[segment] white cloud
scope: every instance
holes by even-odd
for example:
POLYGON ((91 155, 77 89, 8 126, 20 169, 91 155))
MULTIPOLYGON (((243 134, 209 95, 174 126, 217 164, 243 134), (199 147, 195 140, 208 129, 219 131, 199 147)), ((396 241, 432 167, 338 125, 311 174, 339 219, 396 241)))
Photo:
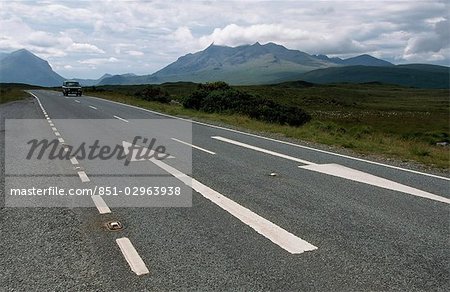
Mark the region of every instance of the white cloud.
POLYGON ((408 40, 407 45, 404 50, 404 54, 403 56, 405 60, 409 60, 426 59, 430 61, 438 61, 446 59, 444 51, 450 47, 450 37, 449 26, 450 24, 447 18, 434 22, 430 22, 435 30, 427 33, 421 33, 412 37, 408 40))
POLYGON ((93 58, 79 61, 77 62, 81 64, 94 65, 99 65, 107 63, 114 63, 120 61, 116 58, 114 57, 111 57, 107 58, 93 58))
POLYGON ((103 54, 106 52, 94 45, 86 43, 73 43, 66 49, 70 52, 85 53, 94 53, 103 54))
POLYGON ((131 56, 143 56, 144 54, 144 53, 140 51, 130 50, 125 52, 127 53, 127 54, 131 56))
POLYGON ((449 1, 321 1, 304 0, 292 1, 170 1, 162 0, 146 1, 0 1, 0 52, 26 48, 55 64, 60 74, 72 76, 76 73, 83 77, 95 78, 107 73, 123 73, 124 68, 138 74, 152 73, 185 54, 195 52, 205 48, 212 42, 222 45, 235 46, 245 44, 274 42, 290 48, 314 54, 319 53, 347 57, 362 53, 368 53, 394 61, 432 62, 446 64, 449 60, 448 12, 450 7, 449 1))

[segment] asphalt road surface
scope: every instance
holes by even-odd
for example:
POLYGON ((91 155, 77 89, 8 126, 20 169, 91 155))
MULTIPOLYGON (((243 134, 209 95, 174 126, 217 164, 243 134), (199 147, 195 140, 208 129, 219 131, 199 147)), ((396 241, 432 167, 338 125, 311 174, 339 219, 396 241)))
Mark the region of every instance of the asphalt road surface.
POLYGON ((33 90, 34 99, 1 105, 1 205, 5 207, 0 210, 0 291, 142 291, 165 290, 235 290, 332 291, 447 291, 449 284, 449 178, 441 176, 413 171, 200 123, 195 123, 92 97, 64 97, 61 92, 33 90), (135 136, 156 137, 167 145, 172 157, 162 160, 134 158, 127 165, 116 159, 26 160, 27 141, 34 138, 59 140, 58 149, 98 140, 109 145, 121 145, 133 158, 136 153, 130 147, 135 136), (78 189, 106 186, 121 188, 150 187, 158 185, 178 187, 183 195, 100 196, 77 198, 34 196, 11 196, 11 187, 26 189, 55 186, 78 189), (118 220, 125 228, 115 231, 108 230, 104 224, 118 220))

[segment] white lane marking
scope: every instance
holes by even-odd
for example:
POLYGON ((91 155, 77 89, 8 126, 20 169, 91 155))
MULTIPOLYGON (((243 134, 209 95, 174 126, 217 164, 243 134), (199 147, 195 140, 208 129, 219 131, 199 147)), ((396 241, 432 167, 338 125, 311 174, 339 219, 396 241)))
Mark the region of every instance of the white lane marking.
POLYGON ((52 127, 52 129, 53 131, 57 131, 56 127, 52 127))
POLYGON ((112 213, 110 209, 105 202, 102 197, 103 196, 97 195, 92 195, 91 197, 94 203, 100 214, 112 213))
MULTIPOLYGON (((229 213, 244 223, 252 228, 257 232, 287 251, 293 254, 297 254, 317 249, 317 247, 298 237, 248 209, 242 206, 184 173, 161 161, 156 159, 150 159, 150 161, 169 173, 197 192, 229 213)), ((129 148, 133 144, 123 141, 124 150, 127 154, 129 148)))
POLYGON ((120 238, 116 239, 116 243, 117 243, 124 257, 128 263, 132 271, 138 275, 142 275, 150 273, 148 269, 129 239, 125 237, 122 238, 120 238))
POLYGON ((80 101, 78 100, 74 100, 75 102, 80 103, 80 101))
POLYGON ((200 147, 183 141, 175 138, 171 138, 171 139, 180 143, 183 144, 187 145, 191 147, 205 152, 210 154, 215 155, 216 153, 205 149, 200 147))
POLYGON ((46 117, 47 120, 50 120, 50 117, 46 117))
POLYGON ((75 157, 71 157, 70 160, 70 162, 74 165, 78 165, 79 164, 76 158, 75 157))
POLYGON ((404 193, 437 201, 445 203, 450 204, 450 199, 443 197, 427 192, 392 181, 373 175, 357 170, 346 167, 341 165, 335 164, 322 164, 320 165, 313 165, 299 166, 299 168, 305 169, 318 172, 359 182, 379 187, 386 189, 397 191, 404 193))
POLYGON ((89 182, 90 180, 87 175, 84 171, 79 171, 77 172, 82 182, 89 182))
POLYGON ((59 132, 58 133, 57 131, 53 133, 57 136, 61 136, 59 132))
POLYGON ((97 107, 96 107, 89 105, 89 107, 95 110, 97 110, 97 107))
POLYGON ((54 127, 54 124, 52 123, 50 123, 48 124, 52 127, 54 127))
MULTIPOLYGON (((63 138, 59 137, 58 140, 60 143, 64 143, 65 141, 63 138)), ((65 152, 66 151, 69 149, 65 148, 65 152)))
POLYGON ((120 117, 119 117, 115 115, 113 117, 120 120, 128 123, 129 121, 120 117))
POLYGON ((193 120, 178 117, 166 114, 135 106, 109 100, 101 98, 89 96, 84 96, 86 97, 98 100, 100 101, 112 103, 144 111, 161 116, 169 117, 175 119, 181 120, 187 122, 227 131, 241 134, 252 137, 260 138, 265 140, 284 144, 300 148, 318 152, 331 155, 353 160, 376 165, 390 168, 403 171, 421 175, 427 176, 444 180, 450 181, 450 178, 408 169, 386 164, 372 161, 364 159, 336 153, 324 150, 314 148, 285 141, 275 139, 258 135, 245 132, 233 129, 223 127, 209 124, 193 120))
POLYGON ((242 147, 250 149, 264 153, 279 157, 297 162, 304 164, 313 165, 315 165, 315 163, 287 155, 273 151, 258 147, 226 138, 219 136, 212 136, 211 138, 213 139, 232 144, 242 147))

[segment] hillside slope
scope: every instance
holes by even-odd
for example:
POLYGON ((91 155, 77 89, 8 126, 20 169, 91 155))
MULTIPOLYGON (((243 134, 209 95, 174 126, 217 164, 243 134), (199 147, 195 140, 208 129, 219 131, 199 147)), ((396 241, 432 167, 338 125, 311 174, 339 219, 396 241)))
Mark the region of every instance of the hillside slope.
POLYGON ((48 62, 38 57, 25 49, 21 49, 4 56, 0 61, 0 82, 7 83, 23 83, 32 85, 47 86, 58 86, 62 84, 64 78, 54 72, 48 62))
POLYGON ((419 64, 403 65, 384 67, 354 66, 321 69, 301 74, 297 76, 299 80, 303 80, 308 82, 325 84, 330 83, 363 83, 376 82, 421 88, 449 88, 449 68, 443 66, 419 64))

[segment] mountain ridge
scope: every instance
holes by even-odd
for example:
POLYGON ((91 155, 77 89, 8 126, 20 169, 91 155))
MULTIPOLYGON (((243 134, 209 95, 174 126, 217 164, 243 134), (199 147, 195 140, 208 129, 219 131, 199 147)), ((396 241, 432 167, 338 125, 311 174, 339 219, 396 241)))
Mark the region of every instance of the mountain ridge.
POLYGON ((53 70, 47 61, 42 59, 25 49, 20 49, 2 57, 0 61, 0 82, 7 83, 24 83, 32 85, 47 86, 58 86, 62 84, 64 78, 55 72, 53 70))
MULTIPOLYGON (((355 83, 378 82, 425 88, 448 88, 449 67, 426 64, 410 64, 396 65, 381 59, 365 54, 345 59, 323 55, 313 55, 297 50, 288 49, 284 46, 273 43, 261 44, 257 43, 235 47, 220 46, 213 44, 201 51, 180 56, 177 60, 158 71, 152 74, 140 75, 129 73, 118 75, 105 74, 98 79, 75 79, 84 86, 111 85, 156 84, 171 82, 193 82, 200 83, 216 81, 224 81, 234 85, 243 85, 272 84, 291 81, 304 81, 316 83, 338 83, 342 82, 355 83)), ((7 83, 24 83, 43 86, 60 86, 64 78, 52 70, 48 62, 38 57, 24 48, 13 53, 0 55, 0 82, 7 83)))
POLYGON ((152 74, 137 76, 131 78, 113 77, 104 79, 100 84, 128 84, 157 83, 183 81, 202 82, 222 80, 235 85, 252 84, 267 84, 277 80, 287 81, 302 73, 318 69, 337 66, 344 66, 348 63, 353 64, 363 64, 369 66, 395 66, 389 62, 367 55, 362 55, 347 59, 333 58, 323 55, 311 55, 303 51, 288 49, 281 45, 270 42, 263 45, 257 42, 251 45, 245 45, 234 47, 220 46, 213 43, 203 50, 195 53, 190 53, 180 57, 174 62, 152 74))

